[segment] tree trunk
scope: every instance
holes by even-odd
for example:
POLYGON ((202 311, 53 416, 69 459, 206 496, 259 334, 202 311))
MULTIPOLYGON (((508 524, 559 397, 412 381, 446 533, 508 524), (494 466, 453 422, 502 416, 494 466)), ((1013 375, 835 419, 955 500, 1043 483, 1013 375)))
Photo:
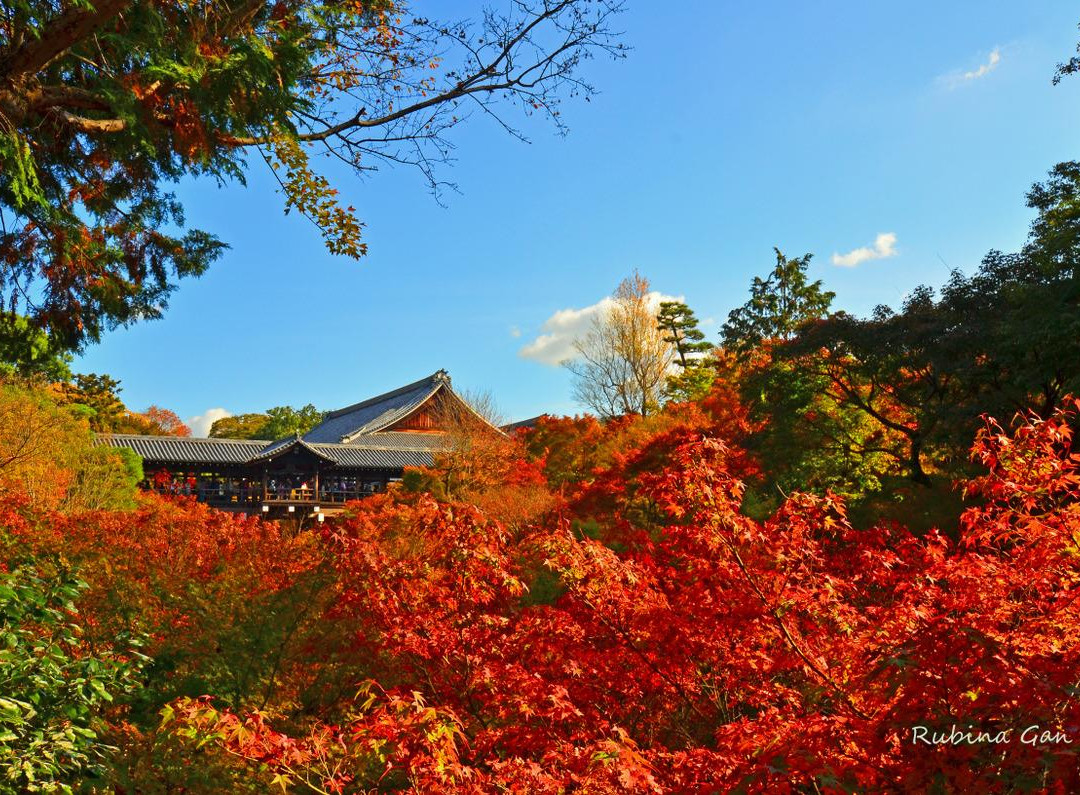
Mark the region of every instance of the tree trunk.
POLYGON ((923 469, 921 463, 921 450, 923 443, 921 435, 916 434, 909 436, 910 442, 908 467, 910 478, 915 482, 924 485, 929 485, 930 479, 923 469))

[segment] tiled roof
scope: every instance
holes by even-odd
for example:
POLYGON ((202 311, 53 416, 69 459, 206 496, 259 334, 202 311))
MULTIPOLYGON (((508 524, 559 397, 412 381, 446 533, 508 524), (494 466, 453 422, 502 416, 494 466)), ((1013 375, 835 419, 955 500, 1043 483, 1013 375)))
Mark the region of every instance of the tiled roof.
POLYGON ((98 435, 97 444, 130 449, 144 459, 165 463, 213 463, 234 464, 245 463, 270 443, 265 440, 241 440, 202 438, 185 438, 166 436, 148 436, 125 434, 98 435))
POLYGON ((403 467, 433 466, 433 454, 443 440, 437 435, 399 432, 367 434, 350 444, 310 444, 294 437, 271 442, 260 440, 236 440, 209 438, 186 438, 119 434, 97 436, 97 444, 129 448, 146 461, 165 464, 256 464, 298 445, 331 464, 351 468, 399 469, 403 467))
POLYGON ((319 457, 329 461, 334 460, 321 452, 313 445, 308 444, 298 436, 275 441, 261 450, 250 459, 253 462, 267 460, 272 458, 295 447, 299 447, 307 450, 319 457))
POLYGON ((445 446, 446 442, 445 437, 439 433, 432 433, 396 431, 370 433, 356 436, 347 444, 351 446, 361 446, 373 449, 413 450, 436 450, 445 446))
POLYGON ((392 391, 330 413, 323 422, 303 436, 304 441, 315 443, 351 443, 354 437, 383 430, 412 413, 444 386, 449 387, 450 380, 445 371, 441 370, 426 378, 392 391))
POLYGON ((543 419, 549 415, 543 414, 531 418, 511 423, 501 426, 501 430, 508 433, 524 428, 533 428, 543 419))
POLYGON ((397 469, 405 467, 429 467, 433 465, 433 457, 431 449, 406 449, 376 448, 352 444, 314 444, 310 446, 320 454, 331 459, 339 466, 350 468, 364 468, 397 469))
POLYGON ((286 439, 273 443, 251 458, 252 463, 271 459, 279 454, 295 447, 301 447, 327 462, 350 468, 371 468, 394 469, 410 466, 430 466, 434 463, 432 454, 434 446, 429 443, 430 434, 393 433, 389 434, 369 434, 362 437, 363 441, 344 444, 308 443, 299 438, 286 439), (419 439, 408 437, 427 437, 419 439))
POLYGON ((395 390, 330 413, 321 424, 301 437, 289 437, 275 441, 128 435, 124 434, 102 435, 97 438, 98 444, 129 448, 148 462, 167 464, 253 464, 263 462, 298 446, 329 463, 348 468, 397 469, 408 466, 432 466, 434 452, 446 443, 442 434, 383 430, 409 415, 441 389, 450 389, 450 379, 445 371, 441 370, 428 377, 395 390))

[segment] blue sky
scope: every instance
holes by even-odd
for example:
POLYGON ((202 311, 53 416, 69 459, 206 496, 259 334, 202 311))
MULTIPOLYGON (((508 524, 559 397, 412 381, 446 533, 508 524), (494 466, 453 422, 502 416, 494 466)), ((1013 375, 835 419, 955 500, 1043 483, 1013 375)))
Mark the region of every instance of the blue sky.
MULTIPOLYGON (((1032 214, 1022 205, 1025 190, 1057 161, 1080 158, 1080 78, 1051 87, 1052 72, 1076 47, 1080 10, 1071 2, 707 2, 630 1, 620 23, 633 50, 625 62, 593 61, 586 67, 601 96, 563 108, 572 132, 562 139, 545 126, 525 121, 532 143, 522 145, 479 117, 454 132, 456 165, 443 174, 462 189, 437 205, 417 174, 402 168, 380 172, 363 182, 329 171, 366 223, 371 255, 359 262, 330 256, 307 221, 283 214, 269 177, 254 163, 247 188, 192 181, 179 187, 190 225, 214 232, 233 246, 205 277, 181 284, 163 320, 114 331, 75 362, 78 372, 107 372, 123 382, 125 403, 138 411, 155 402, 189 418, 216 408, 236 414, 288 403, 332 409, 446 368, 460 387, 490 391, 507 418, 577 411, 564 370, 521 353, 543 333, 566 329, 636 267, 663 293, 685 297, 714 338, 727 313, 745 300, 750 279, 772 267, 774 244, 789 254, 815 253, 812 275, 837 293, 836 306, 862 314, 878 303, 896 304, 918 283, 941 284, 950 268, 973 269, 989 249, 1015 250, 1023 241, 1032 214)), ((474 5, 416 1, 415 9, 474 5)))

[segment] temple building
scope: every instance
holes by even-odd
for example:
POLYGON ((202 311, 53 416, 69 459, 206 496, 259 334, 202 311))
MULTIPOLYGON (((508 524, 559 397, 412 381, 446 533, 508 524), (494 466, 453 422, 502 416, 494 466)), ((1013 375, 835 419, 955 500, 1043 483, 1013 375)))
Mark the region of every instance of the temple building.
POLYGON ((433 454, 445 445, 448 420, 464 411, 497 433, 501 431, 483 421, 452 388, 450 376, 442 369, 427 378, 327 414, 321 423, 305 434, 276 440, 253 440, 112 434, 99 436, 99 443, 130 449, 142 458, 147 487, 160 492, 195 495, 199 500, 223 509, 268 515, 334 513, 346 502, 385 490, 389 484, 401 480, 404 468, 433 466, 433 454))

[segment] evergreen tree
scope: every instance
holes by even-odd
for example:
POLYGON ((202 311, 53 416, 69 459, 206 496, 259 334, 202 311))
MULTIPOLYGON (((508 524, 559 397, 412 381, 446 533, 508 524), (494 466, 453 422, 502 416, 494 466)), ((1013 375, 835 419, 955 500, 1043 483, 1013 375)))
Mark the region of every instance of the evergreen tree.
POLYGON ((821 281, 808 282, 806 272, 813 255, 808 253, 796 258, 787 258, 778 248, 774 248, 776 255, 776 266, 766 279, 755 277, 751 286, 751 298, 747 303, 731 312, 721 332, 724 345, 741 356, 746 355, 763 341, 771 339, 791 340, 799 328, 807 322, 827 315, 835 293, 823 290, 821 281))
POLYGON ((680 402, 699 399, 708 393, 715 376, 713 369, 709 366, 707 355, 714 346, 705 340, 705 335, 698 327, 698 321, 693 311, 684 302, 662 302, 657 317, 658 329, 664 333, 664 341, 671 345, 674 351, 679 372, 666 378, 665 394, 671 400, 680 402))
POLYGON ((80 374, 75 376, 74 383, 67 383, 62 386, 64 404, 87 407, 91 429, 99 432, 115 432, 119 423, 127 411, 118 394, 121 390, 120 381, 107 375, 89 374, 80 374))
POLYGON ((42 378, 46 380, 62 382, 72 378, 69 367, 72 357, 46 332, 33 326, 27 317, 11 312, 0 312, 0 376, 15 375, 24 378, 42 378))
POLYGON ((434 189, 443 184, 435 172, 449 161, 450 131, 470 116, 462 108, 477 105, 512 129, 506 112, 518 104, 564 126, 558 107, 563 99, 593 93, 583 69, 592 54, 622 55, 624 47, 608 25, 620 9, 617 0, 510 3, 505 13, 478 14, 476 23, 449 23, 414 14, 399 0, 196 3, 167 0, 21 0, 5 4, 0 36, 0 306, 23 313, 67 348, 79 349, 110 328, 160 316, 179 280, 200 275, 225 252, 226 244, 207 231, 185 228, 184 207, 168 186, 196 176, 222 183, 246 181, 250 163, 267 163, 279 183, 286 207, 315 223, 331 253, 360 258, 366 251, 362 221, 313 164, 315 152, 331 154, 358 178, 387 162, 415 165, 434 189))
POLYGON ((296 435, 303 435, 322 422, 325 414, 310 403, 298 409, 288 406, 279 406, 267 410, 268 422, 260 431, 269 439, 276 439, 296 435))
POLYGON ((268 414, 252 413, 247 413, 221 418, 213 423, 208 434, 210 438, 249 439, 268 439, 267 430, 270 420, 268 414))
POLYGON ((713 345, 705 340, 705 335, 698 327, 698 320, 692 310, 684 302, 661 302, 657 318, 658 328, 665 333, 665 341, 672 345, 676 353, 679 366, 685 369, 701 358, 695 355, 705 353, 711 350, 713 345))

